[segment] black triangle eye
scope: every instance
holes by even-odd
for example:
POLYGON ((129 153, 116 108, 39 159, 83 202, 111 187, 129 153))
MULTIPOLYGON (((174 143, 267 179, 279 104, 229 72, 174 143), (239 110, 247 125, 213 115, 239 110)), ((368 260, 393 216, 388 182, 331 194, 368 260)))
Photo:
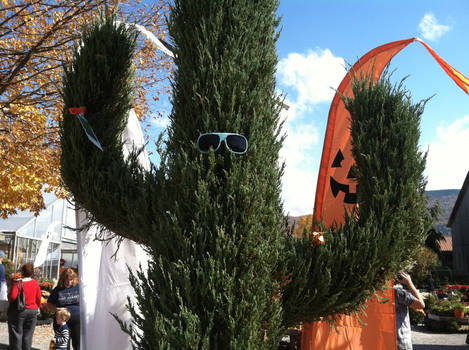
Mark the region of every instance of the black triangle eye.
POLYGON ((347 176, 347 178, 357 178, 357 170, 355 165, 352 165, 347 176))
POLYGON ((335 157, 331 167, 335 168, 336 167, 341 167, 341 163, 344 159, 344 157, 340 149, 339 149, 335 157))

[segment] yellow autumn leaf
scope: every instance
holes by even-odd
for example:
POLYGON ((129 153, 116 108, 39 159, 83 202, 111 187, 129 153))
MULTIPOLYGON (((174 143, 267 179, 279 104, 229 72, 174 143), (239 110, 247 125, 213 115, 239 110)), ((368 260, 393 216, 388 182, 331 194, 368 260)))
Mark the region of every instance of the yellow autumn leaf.
MULTIPOLYGON (((66 193, 61 187, 59 162, 60 146, 57 128, 62 114, 62 103, 58 90, 61 84, 62 66, 71 60, 73 46, 80 35, 84 25, 92 23, 101 10, 103 2, 97 0, 84 2, 63 0, 45 1, 18 0, 14 1, 1 0, 0 20, 3 24, 0 33, 0 52, 3 58, 0 70, 2 81, 0 85, 0 157, 2 166, 0 168, 0 217, 5 217, 20 209, 40 210, 44 205, 41 190, 52 191, 62 196, 66 193), (19 56, 29 57, 18 66, 19 56), (18 56, 12 56, 8 52, 16 52, 18 56)), ((153 47, 144 45, 143 40, 138 43, 135 61, 141 69, 136 74, 135 89, 139 92, 136 96, 136 109, 144 120, 148 114, 148 102, 167 90, 169 83, 155 89, 159 81, 170 74, 171 60, 160 55, 153 47)), ((150 29, 156 33, 164 33, 166 29, 164 19, 167 9, 166 1, 141 2, 137 0, 123 0, 118 2, 118 18, 127 18, 131 16, 136 23, 152 23, 150 29)), ((110 3, 106 5, 112 10, 114 5, 110 3)))

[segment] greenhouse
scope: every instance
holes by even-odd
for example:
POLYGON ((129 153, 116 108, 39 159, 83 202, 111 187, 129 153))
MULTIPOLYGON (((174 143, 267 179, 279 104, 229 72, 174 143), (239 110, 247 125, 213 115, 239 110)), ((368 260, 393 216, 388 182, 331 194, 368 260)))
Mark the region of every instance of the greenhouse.
POLYGON ((50 194, 45 194, 44 199, 46 208, 40 212, 37 217, 30 211, 20 212, 5 219, 0 219, 0 249, 4 251, 8 259, 12 260, 15 266, 15 270, 19 269, 21 265, 27 262, 36 260, 41 245, 47 245, 45 260, 39 267, 41 271, 42 278, 53 279, 57 279, 59 273, 60 267, 70 266, 74 267, 78 266, 77 253, 76 232, 72 229, 76 227, 76 222, 75 211, 72 205, 66 200, 58 198, 50 194))

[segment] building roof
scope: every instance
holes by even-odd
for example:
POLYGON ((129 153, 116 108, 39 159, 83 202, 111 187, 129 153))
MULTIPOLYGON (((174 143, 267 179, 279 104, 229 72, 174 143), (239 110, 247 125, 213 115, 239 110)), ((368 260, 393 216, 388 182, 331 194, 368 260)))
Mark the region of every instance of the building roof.
POLYGON ((7 232, 14 232, 16 231, 22 226, 30 220, 30 217, 20 217, 12 216, 6 219, 0 219, 0 231, 7 232))
POLYGON ((440 245, 440 251, 445 252, 451 252, 453 251, 452 242, 452 237, 450 236, 445 236, 444 239, 439 241, 440 245))
POLYGON ((452 227, 452 225, 457 214, 458 209, 461 204, 466 193, 467 189, 469 186, 469 170, 468 172, 465 179, 465 180, 461 189, 458 196, 448 221, 447 227, 452 227))
MULTIPOLYGON (((15 232, 19 229, 29 221, 35 217, 34 213, 30 211, 18 211, 18 214, 11 215, 6 219, 0 219, 0 232, 15 232)), ((46 208, 59 199, 55 195, 51 193, 47 193, 43 192, 43 196, 44 202, 46 208)))

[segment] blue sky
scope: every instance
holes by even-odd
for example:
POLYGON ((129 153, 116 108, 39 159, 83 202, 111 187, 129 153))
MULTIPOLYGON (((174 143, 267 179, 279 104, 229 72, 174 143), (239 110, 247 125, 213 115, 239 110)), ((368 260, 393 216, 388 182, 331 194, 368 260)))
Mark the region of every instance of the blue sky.
MULTIPOLYGON (((376 47, 389 42, 418 36, 429 45, 445 60, 462 73, 469 77, 469 20, 469 1, 463 0, 364 1, 360 0, 282 0, 278 12, 282 19, 282 29, 278 44, 279 65, 277 71, 278 90, 286 95, 286 102, 291 108, 282 115, 286 120, 284 131, 288 134, 281 156, 286 163, 286 169, 283 181, 283 196, 285 211, 291 215, 311 214, 313 210, 316 183, 329 107, 336 88, 345 74, 345 65, 355 63, 359 57, 376 47)), ((391 62, 391 69, 397 69, 393 76, 396 81, 408 76, 405 85, 415 101, 435 95, 428 103, 421 124, 421 148, 429 151, 426 174, 428 181, 427 189, 457 189, 461 187, 469 167, 466 151, 469 145, 469 97, 449 78, 421 44, 414 42, 399 53, 391 62)), ((153 123, 160 130, 168 121, 164 118, 153 123)))
MULTIPOLYGON (((283 183, 283 197, 286 211, 293 215, 309 214, 313 212, 314 196, 328 112, 334 91, 345 74, 345 65, 355 63, 357 59, 372 49, 388 42, 415 37, 419 37, 429 45, 445 60, 462 73, 469 77, 469 43, 467 39, 469 31, 469 0, 429 1, 369 1, 283 0, 280 5, 278 13, 282 16, 282 30, 278 45, 279 64, 277 73, 278 89, 286 94, 287 103, 291 108, 285 112, 287 139, 281 154, 287 165, 283 183)), ((391 61, 391 69, 397 69, 393 76, 396 81, 408 75, 405 85, 415 101, 435 95, 428 103, 421 124, 421 148, 429 151, 426 172, 429 190, 439 189, 460 188, 469 169, 469 158, 466 154, 469 144, 469 97, 449 78, 421 44, 412 42, 391 61)))

